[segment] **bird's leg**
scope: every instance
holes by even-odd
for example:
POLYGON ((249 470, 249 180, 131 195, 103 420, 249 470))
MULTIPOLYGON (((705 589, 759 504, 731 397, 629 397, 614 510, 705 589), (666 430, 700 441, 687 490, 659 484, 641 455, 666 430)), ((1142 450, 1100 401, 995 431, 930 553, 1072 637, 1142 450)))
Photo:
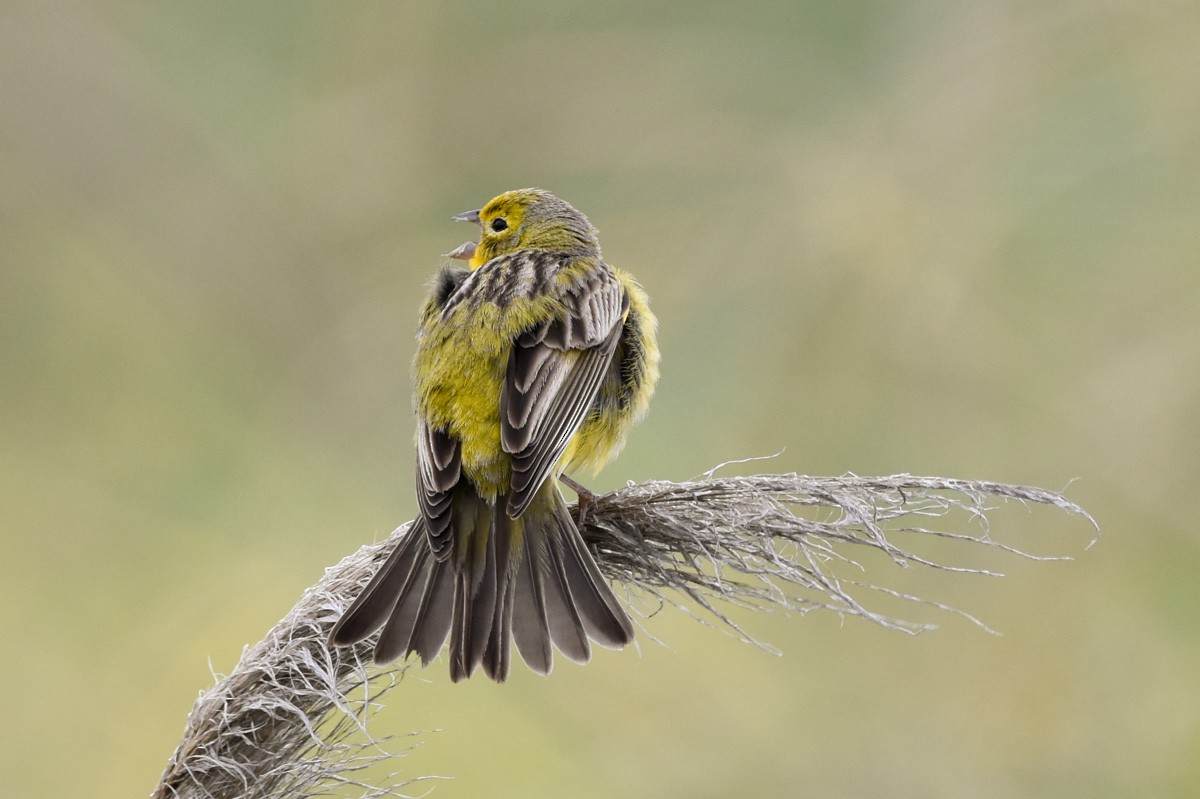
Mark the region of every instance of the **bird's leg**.
POLYGON ((597 495, 576 481, 564 474, 560 474, 559 479, 573 491, 577 494, 578 500, 579 516, 577 525, 581 532, 585 525, 588 511, 591 505, 594 501, 597 495))

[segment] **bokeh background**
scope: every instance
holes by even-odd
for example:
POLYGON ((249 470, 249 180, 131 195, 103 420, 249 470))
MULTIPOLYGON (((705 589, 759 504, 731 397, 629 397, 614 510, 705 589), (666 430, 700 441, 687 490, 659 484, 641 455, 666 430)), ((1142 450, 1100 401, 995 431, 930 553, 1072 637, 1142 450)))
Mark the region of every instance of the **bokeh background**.
POLYGON ((325 567, 413 515, 408 367, 416 312, 426 281, 469 230, 447 219, 507 188, 541 185, 576 203, 600 228, 606 255, 645 283, 661 321, 664 374, 652 413, 597 489, 645 478, 685 479, 726 460, 783 452, 763 469, 822 474, 930 473, 1065 487, 1105 528, 1096 547, 1086 523, 1052 510, 1001 513, 995 536, 1074 561, 1035 564, 988 553, 973 562, 1008 572, 1004 579, 922 574, 881 565, 868 576, 966 608, 1003 633, 995 638, 956 618, 917 638, 834 616, 733 615, 783 653, 777 657, 668 609, 646 620, 639 647, 537 678, 518 669, 509 684, 449 684, 443 665, 407 676, 372 722, 376 734, 429 731, 401 765, 407 775, 450 775, 433 796, 714 797, 739 796, 1192 796, 1200 794, 1200 455, 1200 10, 1186 2, 655 2, 125 3, 11 0, 0 6, 0 502, 3 641, 0 767, 5 795, 124 797, 148 793, 174 747, 193 699, 284 614, 325 567))

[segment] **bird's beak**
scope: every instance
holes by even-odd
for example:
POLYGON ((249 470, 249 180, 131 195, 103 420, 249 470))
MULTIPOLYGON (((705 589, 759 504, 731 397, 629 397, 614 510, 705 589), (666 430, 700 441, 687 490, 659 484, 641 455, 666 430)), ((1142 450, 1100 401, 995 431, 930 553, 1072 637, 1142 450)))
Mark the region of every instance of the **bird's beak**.
POLYGON ((477 246, 475 242, 468 241, 458 247, 452 251, 444 255, 444 257, 462 260, 469 260, 474 256, 477 246))
POLYGON ((462 221, 476 224, 480 224, 480 211, 478 208, 477 210, 467 211, 451 217, 451 221, 462 221))

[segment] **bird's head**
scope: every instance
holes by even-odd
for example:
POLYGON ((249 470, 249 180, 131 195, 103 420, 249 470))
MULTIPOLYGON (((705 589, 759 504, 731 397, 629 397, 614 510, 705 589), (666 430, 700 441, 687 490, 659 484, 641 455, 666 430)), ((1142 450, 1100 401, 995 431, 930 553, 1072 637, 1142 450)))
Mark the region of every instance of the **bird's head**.
POLYGON ((479 243, 468 242, 448 255, 468 262, 473 270, 498 256, 519 250, 534 250, 565 253, 580 256, 599 256, 600 250, 596 231, 585 216, 569 204, 550 193, 540 189, 529 188, 505 192, 490 201, 481 209, 453 216, 454 221, 466 221, 478 224, 481 230, 479 243))

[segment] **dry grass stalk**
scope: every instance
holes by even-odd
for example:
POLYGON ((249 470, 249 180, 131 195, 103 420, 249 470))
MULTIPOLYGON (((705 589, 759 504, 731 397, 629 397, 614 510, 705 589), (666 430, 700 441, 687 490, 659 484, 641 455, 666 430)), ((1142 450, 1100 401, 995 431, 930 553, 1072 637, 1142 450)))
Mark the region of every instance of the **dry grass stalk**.
MULTIPOLYGON (((791 475, 717 477, 711 472, 691 482, 642 482, 599 497, 589 510, 585 534, 602 569, 615 580, 665 603, 680 605, 681 593, 747 640, 751 640, 716 603, 802 612, 818 609, 867 618, 886 627, 915 632, 930 626, 872 611, 857 594, 875 592, 977 619, 948 606, 838 574, 861 571, 853 558, 856 551, 882 552, 896 564, 981 574, 996 574, 983 568, 949 565, 902 546, 897 541, 947 539, 1039 560, 1052 559, 1023 552, 991 538, 986 516, 994 499, 1049 505, 1094 521, 1087 512, 1055 491, 987 482, 912 476, 822 478, 791 475), (967 513, 966 530, 954 531, 928 526, 956 511, 967 513)), ((330 652, 324 644, 329 628, 405 532, 406 523, 381 544, 365 546, 330 569, 263 641, 247 649, 236 668, 199 699, 189 716, 182 739, 153 797, 308 797, 355 791, 361 796, 401 795, 397 787, 367 785, 355 775, 392 754, 366 731, 365 719, 380 694, 397 683, 405 668, 368 669, 369 643, 330 652)))

